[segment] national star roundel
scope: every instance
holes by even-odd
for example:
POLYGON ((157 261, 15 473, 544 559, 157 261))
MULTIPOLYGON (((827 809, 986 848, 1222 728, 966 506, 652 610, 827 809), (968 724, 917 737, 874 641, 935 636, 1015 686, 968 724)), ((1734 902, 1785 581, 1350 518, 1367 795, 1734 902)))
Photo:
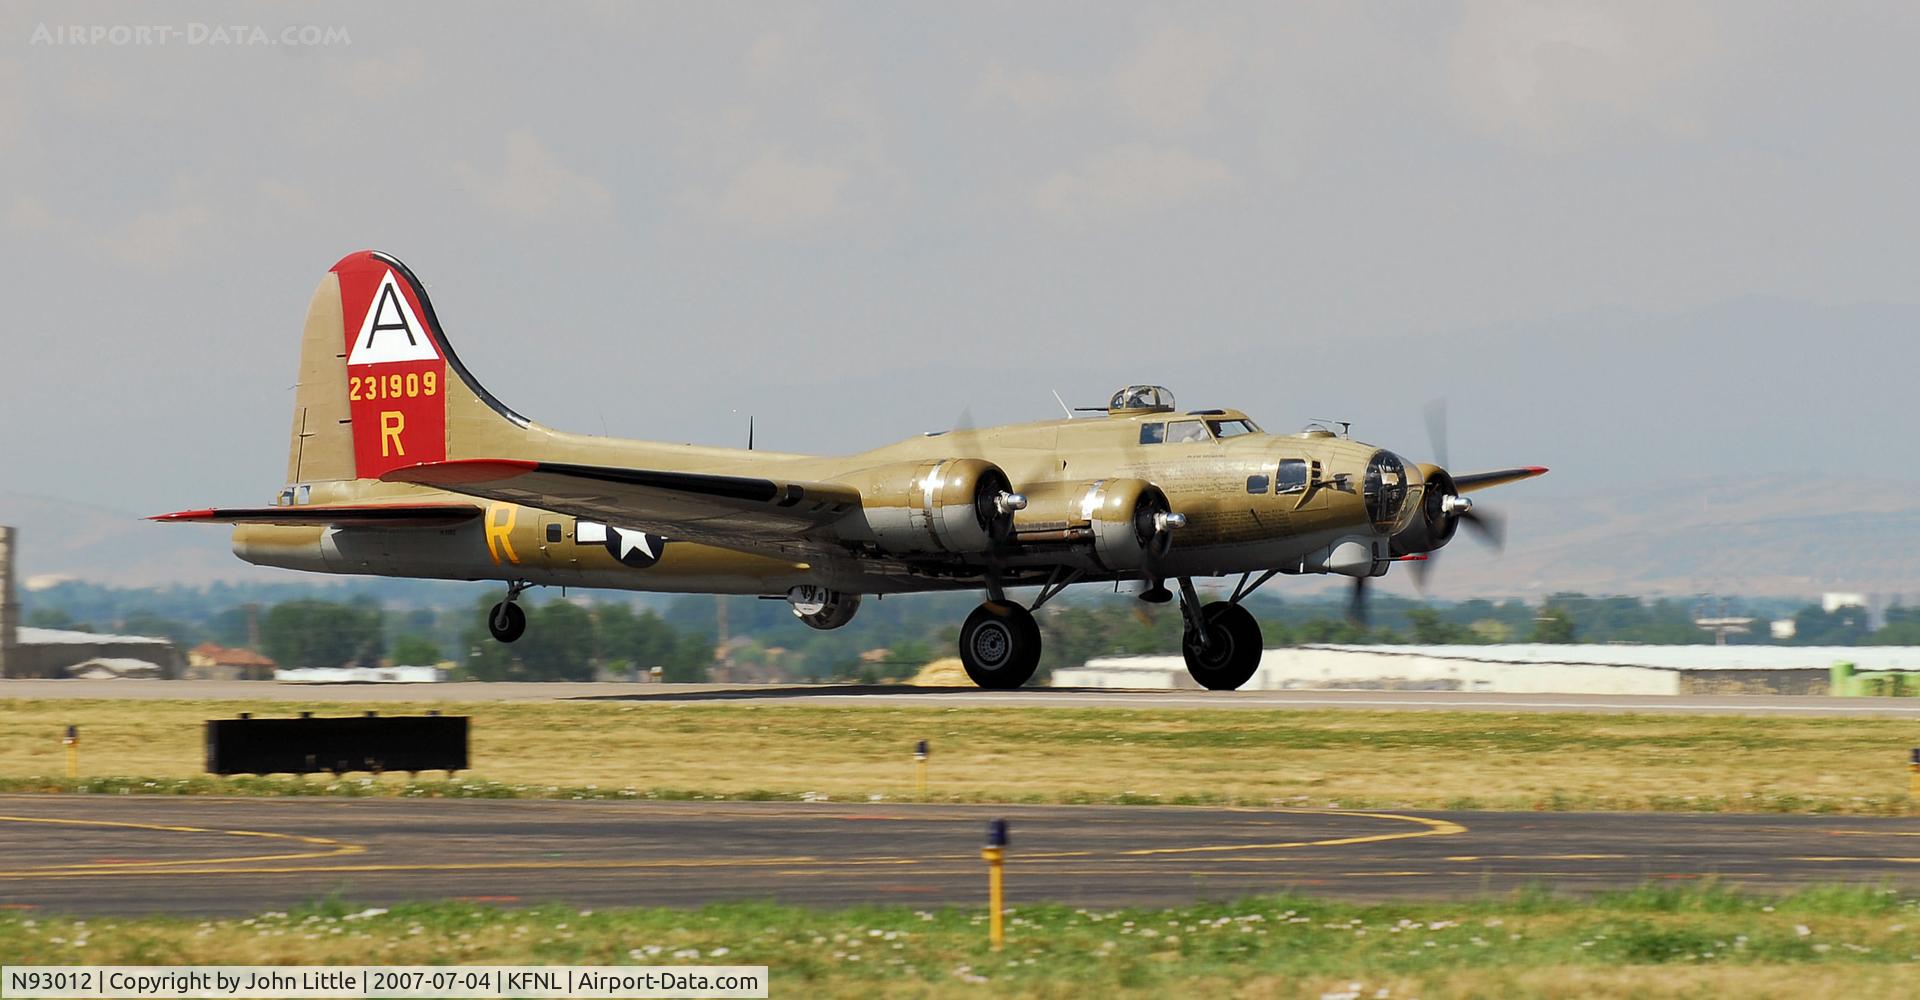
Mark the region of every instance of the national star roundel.
POLYGON ((646 569, 655 565, 661 557, 668 538, 633 529, 627 529, 585 521, 577 523, 576 538, 579 543, 586 544, 598 543, 603 545, 609 554, 624 565, 638 569, 646 569))

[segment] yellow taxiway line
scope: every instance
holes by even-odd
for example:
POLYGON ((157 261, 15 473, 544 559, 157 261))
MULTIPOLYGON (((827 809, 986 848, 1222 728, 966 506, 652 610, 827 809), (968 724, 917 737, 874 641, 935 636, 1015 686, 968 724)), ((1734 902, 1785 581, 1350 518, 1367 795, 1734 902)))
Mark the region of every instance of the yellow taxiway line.
POLYGON ((197 833, 294 841, 327 848, 326 850, 292 853, 170 860, 75 863, 53 865, 27 870, 28 872, 59 873, 82 871, 122 871, 130 869, 142 870, 177 866, 254 863, 269 861, 313 860, 364 853, 364 846, 316 836, 244 830, 226 830, 176 825, 148 824, 120 821, 12 816, 0 815, 0 822, 117 828, 178 833, 197 833))
POLYGON ((1385 842, 1435 836, 1452 836, 1467 832, 1467 827, 1456 822, 1400 814, 1351 812, 1332 810, 1287 810, 1299 814, 1348 816, 1399 821, 1421 825, 1419 830, 1303 841, 1261 844, 1197 846, 1193 847, 1140 849, 1118 852, 1124 856, 1136 856, 1289 849, 1385 842))
MULTIPOLYGON (((262 862, 312 861, 365 853, 367 846, 305 835, 98 820, 0 816, 0 822, 43 823, 290 840, 327 848, 323 851, 197 859, 79 863, 0 871, 0 879, 63 878, 110 876, 335 873, 380 873, 533 870, 645 870, 738 867, 780 867, 792 870, 796 865, 819 870, 851 867, 910 866, 971 859, 972 855, 934 855, 917 858, 885 856, 828 860, 811 856, 723 858, 528 860, 523 861, 266 865, 262 862)), ((1411 823, 1418 828, 1384 833, 1271 843, 1223 844, 1107 851, 1067 851, 1024 854, 1011 859, 1016 864, 1224 854, 1241 856, 1218 859, 1225 864, 1284 860, 1243 856, 1253 852, 1350 845, 1463 834, 1468 828, 1455 822, 1399 814, 1308 809, 1257 810, 1245 808, 1236 810, 1363 818, 1411 823)))

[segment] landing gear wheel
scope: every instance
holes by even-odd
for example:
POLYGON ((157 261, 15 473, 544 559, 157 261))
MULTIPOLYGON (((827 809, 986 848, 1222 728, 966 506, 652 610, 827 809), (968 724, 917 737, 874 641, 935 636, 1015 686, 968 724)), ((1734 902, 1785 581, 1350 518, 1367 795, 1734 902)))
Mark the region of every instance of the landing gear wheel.
POLYGON ((1207 641, 1203 649, 1195 630, 1190 625, 1183 636, 1182 649, 1190 674, 1197 683, 1210 690, 1236 690, 1252 677, 1260 662, 1263 650, 1263 639, 1257 620, 1240 605, 1229 602, 1212 602, 1201 608, 1201 616, 1207 627, 1207 641))
POLYGON ((526 612, 515 603, 503 601, 495 605, 488 616, 488 628, 493 638, 502 643, 512 643, 522 636, 526 630, 527 622, 526 612))
POLYGON ((968 676, 979 687, 989 689, 1011 689, 1019 687, 1032 677, 1038 665, 1042 643, 1040 630, 1031 613, 1019 605, 1004 601, 986 601, 970 614, 961 628, 959 644, 962 662, 968 676))

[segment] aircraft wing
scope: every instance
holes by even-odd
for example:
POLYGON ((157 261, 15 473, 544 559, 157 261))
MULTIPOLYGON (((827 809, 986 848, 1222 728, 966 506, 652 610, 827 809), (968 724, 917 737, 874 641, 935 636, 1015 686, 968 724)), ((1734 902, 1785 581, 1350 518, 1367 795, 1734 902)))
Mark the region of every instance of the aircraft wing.
POLYGON ((483 508, 473 503, 401 504, 348 505, 326 504, 282 506, 259 508, 210 508, 153 515, 149 520, 165 522, 281 525, 286 526, 425 527, 448 527, 480 516, 483 508))
POLYGON ((1549 470, 1544 467, 1524 467, 1519 468, 1452 476, 1458 493, 1464 494, 1535 477, 1546 474, 1549 470))
POLYGON ((480 459, 427 463, 390 471, 382 477, 386 481, 410 483, 492 500, 516 503, 698 543, 807 556, 832 546, 831 534, 822 530, 860 505, 859 491, 845 484, 789 481, 750 477, 515 460, 480 459))

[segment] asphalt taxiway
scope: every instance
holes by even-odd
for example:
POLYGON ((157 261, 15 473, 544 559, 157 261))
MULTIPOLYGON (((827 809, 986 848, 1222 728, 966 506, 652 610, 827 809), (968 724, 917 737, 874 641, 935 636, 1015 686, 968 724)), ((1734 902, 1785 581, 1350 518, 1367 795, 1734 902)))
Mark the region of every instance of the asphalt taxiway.
POLYGON ((316 684, 226 681, 0 679, 0 699, 234 700, 268 702, 449 703, 539 702, 589 700, 676 703, 703 702, 781 704, 841 707, 1026 707, 1211 710, 1352 710, 1588 713, 1597 714, 1653 713, 1804 717, 1920 717, 1920 699, 1749 695, 1699 695, 1517 694, 1447 691, 1302 689, 1270 691, 1129 690, 1074 688, 1028 688, 1009 691, 893 685, 782 684, 774 685, 650 684, 596 682, 387 684, 316 684))
POLYGON ((985 885, 979 852, 989 820, 1004 817, 1012 828, 1007 880, 1010 901, 1099 906, 1163 904, 1291 890, 1342 898, 1454 898, 1504 892, 1534 883, 1573 892, 1713 878, 1758 890, 1846 882, 1920 888, 1920 819, 1706 814, 1400 812, 1198 808, 714 802, 109 797, 0 795, 0 907, 44 912, 238 914, 280 909, 331 896, 378 906, 402 900, 459 898, 511 904, 556 901, 583 906, 700 904, 719 900, 770 899, 806 904, 978 905, 985 885))

